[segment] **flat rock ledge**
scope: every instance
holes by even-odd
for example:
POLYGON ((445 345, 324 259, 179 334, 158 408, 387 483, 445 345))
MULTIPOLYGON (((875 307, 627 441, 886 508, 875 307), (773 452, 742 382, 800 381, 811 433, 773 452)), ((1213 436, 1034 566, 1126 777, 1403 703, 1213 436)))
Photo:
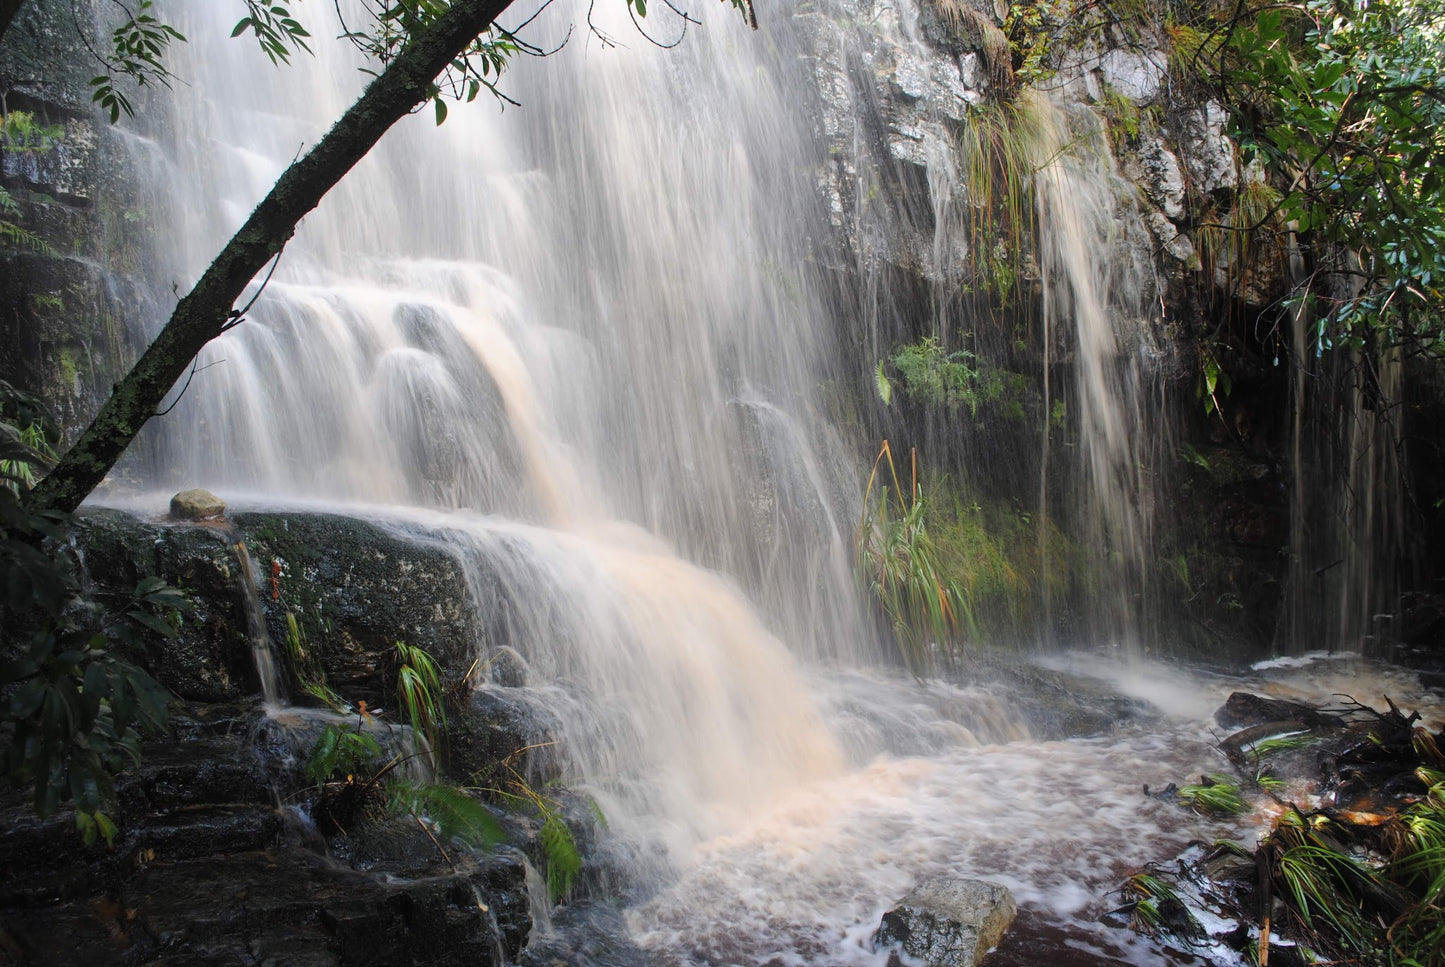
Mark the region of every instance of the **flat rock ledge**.
POLYGON ((1008 888, 986 881, 942 875, 925 881, 884 915, 874 938, 875 948, 900 947, 902 952, 930 967, 974 967, 989 950, 997 945, 1017 914, 1017 905, 1008 888))

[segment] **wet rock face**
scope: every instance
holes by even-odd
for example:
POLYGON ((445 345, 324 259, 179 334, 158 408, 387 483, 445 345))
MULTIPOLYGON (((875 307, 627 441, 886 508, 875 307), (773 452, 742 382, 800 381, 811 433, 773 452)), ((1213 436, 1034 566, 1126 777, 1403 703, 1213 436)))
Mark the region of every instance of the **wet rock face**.
MULTIPOLYGON (((274 642, 286 633, 286 615, 301 615, 329 685, 346 700, 393 705, 396 640, 422 645, 437 658, 445 681, 465 676, 480 637, 459 563, 445 548, 391 535, 375 524, 323 514, 244 514, 229 522, 168 524, 103 509, 82 513, 74 547, 94 597, 110 610, 125 603, 141 576, 156 574, 189 592, 196 605, 173 640, 157 637, 133 657, 175 693, 169 735, 144 744, 141 763, 119 777, 112 817, 119 831, 112 845, 84 846, 68 812, 41 820, 7 788, 0 794, 0 963, 368 965, 378 964, 490 965, 515 962, 531 931, 524 855, 510 845, 474 852, 448 842, 446 855, 411 816, 362 816, 339 842, 326 843, 300 812, 312 794, 301 772, 313 740, 307 715, 267 717, 261 712, 247 614, 257 606, 274 642), (254 569, 236 551, 241 539, 250 550, 254 569)), ((506 703, 482 710, 468 766, 480 773, 491 757, 510 755, 537 730, 511 721, 506 703)), ((515 842, 527 843, 536 834, 514 823, 504 827, 515 842)))
MULTIPOLYGON (((76 901, 7 911, 8 939, 29 963, 148 964, 185 965, 283 963, 300 967, 359 967, 381 963, 491 967, 518 953, 526 934, 508 936, 492 918, 492 908, 477 892, 497 871, 478 869, 410 880, 385 879, 353 872, 305 850, 292 848, 173 860, 155 859, 111 889, 93 883, 94 894, 76 901)), ((515 884, 520 887, 521 865, 513 864, 515 884)))
POLYGON ((229 701, 258 691, 248 627, 248 598, 260 607, 271 641, 280 646, 291 632, 291 621, 326 673, 327 683, 342 699, 383 708, 393 703, 396 641, 426 649, 453 680, 465 674, 485 633, 469 605, 467 586, 459 561, 440 546, 407 541, 367 522, 328 514, 233 513, 228 527, 206 524, 167 525, 103 509, 82 514, 78 545, 88 574, 100 594, 123 600, 141 577, 152 573, 189 592, 197 606, 172 641, 155 643, 152 654, 137 657, 157 679, 179 697, 197 701, 229 701), (250 574, 235 545, 243 541, 255 572, 250 574))
POLYGON ((797 16, 812 51, 810 59, 821 101, 816 111, 829 154, 818 185, 841 243, 865 260, 919 268, 932 280, 958 278, 967 258, 955 233, 936 234, 939 218, 948 219, 966 203, 954 183, 954 144, 972 106, 982 103, 991 82, 980 52, 947 28, 929 5, 873 3, 866 0, 838 0, 797 16), (939 237, 955 242, 946 252, 934 251, 939 237))
POLYGON ((117 376, 145 347, 139 336, 128 334, 118 320, 159 314, 142 281, 141 260, 154 230, 132 183, 126 139, 94 112, 88 83, 96 65, 83 46, 80 25, 96 23, 119 8, 93 0, 25 0, 0 42, 0 84, 7 112, 25 112, 42 132, 21 147, 10 143, 0 158, 0 178, 16 208, 4 218, 43 241, 43 246, 6 244, 0 257, 0 351, 0 377, 47 400, 62 431, 70 437, 90 420, 117 376))
POLYGON ((238 561, 226 533, 217 527, 196 525, 164 526, 113 510, 87 510, 79 516, 76 543, 82 570, 96 597, 102 601, 125 602, 142 576, 157 575, 187 592, 196 608, 182 620, 175 638, 163 644, 158 635, 144 654, 131 656, 178 698, 203 702, 231 702, 257 691, 238 561))
POLYGON ((369 522, 327 514, 233 513, 235 528, 244 536, 256 568, 261 602, 272 641, 284 642, 289 631, 288 614, 295 618, 298 628, 326 670, 329 687, 347 701, 366 700, 371 706, 392 704, 395 642, 422 647, 436 660, 446 679, 459 680, 468 670, 486 633, 471 607, 467 583, 460 560, 440 545, 409 541, 369 522))
POLYGON ((874 939, 878 947, 899 946, 903 952, 930 967, 973 967, 988 950, 997 945, 1017 914, 1017 906, 1010 892, 1002 886, 979 880, 951 877, 937 877, 924 882, 885 915, 874 939))

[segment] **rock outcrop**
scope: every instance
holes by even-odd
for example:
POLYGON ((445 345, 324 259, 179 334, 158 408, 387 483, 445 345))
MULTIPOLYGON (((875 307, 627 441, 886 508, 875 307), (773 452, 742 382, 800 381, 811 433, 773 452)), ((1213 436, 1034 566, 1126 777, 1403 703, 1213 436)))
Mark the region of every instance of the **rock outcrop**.
MULTIPOLYGON (((436 659, 449 686, 465 678, 487 635, 472 610, 461 563, 441 545, 405 539, 367 521, 320 513, 239 513, 222 522, 161 523, 110 510, 83 511, 74 543, 92 599, 126 601, 141 576, 157 575, 185 590, 195 603, 173 638, 143 642, 129 658, 144 666, 175 695, 168 733, 144 745, 140 764, 121 773, 110 818, 118 828, 112 844, 83 845, 73 816, 65 811, 43 820, 11 793, 0 800, 0 861, 8 871, 0 890, 0 962, 198 964, 285 962, 300 967, 402 963, 497 965, 515 962, 531 929, 524 848, 535 849, 536 821, 493 811, 514 845, 443 849, 413 818, 366 813, 328 845, 301 808, 316 785, 302 771, 321 728, 338 717, 323 709, 263 711, 254 650, 303 634, 312 669, 342 700, 375 708, 394 705, 398 639, 423 647, 436 659)), ((447 692, 448 714, 458 739, 450 773, 464 780, 546 736, 547 723, 528 704, 517 670, 472 703, 463 687, 447 692)), ((306 704, 295 659, 278 658, 279 674, 296 702, 306 704)), ((380 733, 403 732, 394 709, 377 722, 380 733)))
POLYGON ((945 876, 930 879, 922 883, 893 909, 885 913, 874 939, 878 947, 898 946, 905 953, 929 967, 974 967, 989 949, 997 945, 1017 914, 1017 904, 1006 887, 980 880, 945 876))

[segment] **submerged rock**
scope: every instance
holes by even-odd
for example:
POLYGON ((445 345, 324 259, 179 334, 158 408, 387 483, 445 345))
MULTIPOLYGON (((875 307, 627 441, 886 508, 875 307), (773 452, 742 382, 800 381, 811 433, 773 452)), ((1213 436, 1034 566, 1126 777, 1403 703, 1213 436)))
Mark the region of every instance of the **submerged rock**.
POLYGON ((919 959, 929 967, 973 967, 988 950, 997 945, 1018 913, 1016 901, 1004 886, 981 880, 944 876, 926 880, 884 916, 874 939, 876 947, 900 946, 904 953, 919 959))

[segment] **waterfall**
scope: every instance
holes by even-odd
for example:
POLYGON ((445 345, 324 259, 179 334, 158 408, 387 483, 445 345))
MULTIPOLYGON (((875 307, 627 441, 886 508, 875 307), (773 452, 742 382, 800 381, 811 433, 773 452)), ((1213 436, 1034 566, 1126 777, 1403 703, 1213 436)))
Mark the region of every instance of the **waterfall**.
MULTIPOLYGON (((868 51, 853 50, 861 3, 758 3, 762 34, 747 32, 731 5, 703 1, 682 44, 664 51, 640 37, 619 1, 549 7, 527 27, 529 41, 556 54, 512 63, 500 83, 516 106, 480 98, 435 127, 429 111, 400 123, 303 224, 243 321, 205 350, 167 416, 148 425, 124 473, 156 487, 208 486, 236 504, 337 509, 456 556, 479 624, 478 667, 506 653, 507 685, 546 704, 558 775, 599 805, 626 881, 623 917, 634 940, 665 963, 884 964, 868 939, 883 909, 926 875, 984 876, 1008 884, 1030 915, 1019 926, 1029 942, 1088 963, 1159 962, 1151 940, 1121 940, 1099 921, 1125 872, 1222 829, 1138 791, 1218 768, 1209 713, 1239 683, 1134 664, 1108 687, 1023 666, 982 671, 979 680, 917 683, 885 667, 851 585, 850 538, 868 457, 848 434, 871 421, 828 412, 831 383, 866 373, 903 329, 903 289, 951 325, 961 299, 942 298, 967 250, 956 167, 943 141, 926 140, 908 164, 874 163, 865 116, 868 51), (859 80, 858 118, 812 117, 821 77, 834 69, 859 80), (917 276, 863 265, 894 231, 919 242, 917 276), (829 34, 839 47, 823 54, 801 43, 805 30, 829 34), (1121 695, 1168 696, 1150 713, 1121 695), (853 195, 828 196, 830 169, 853 195)), ((1053 399, 1067 400, 1075 434, 1021 475, 1022 510, 1038 480, 1041 545, 1054 506, 1087 521, 1101 639, 1148 643, 1156 413, 1143 396, 1152 380, 1144 279, 1118 252, 1144 226, 1120 199, 1111 157, 1096 128, 1040 101, 1049 137, 1035 158, 1040 303, 1044 304, 1043 440, 1049 449, 1053 399), (1065 478, 1078 497, 1047 492, 1065 478)), ((279 69, 231 33, 223 4, 187 4, 167 13, 191 42, 178 49, 170 109, 145 113, 134 143, 150 160, 153 218, 173 230, 157 241, 158 301, 196 276, 287 164, 348 106, 366 80, 334 25, 310 24, 316 54, 279 69)), ((877 2, 867 12, 916 32, 914 4, 877 2)), ((667 43, 683 25, 655 3, 645 25, 667 43)), ((1032 450, 1032 423, 996 449, 1032 450)))
MULTIPOLYGON (((1149 580, 1152 534, 1148 441, 1156 435, 1142 408, 1150 374, 1144 338, 1143 286, 1137 281, 1114 278, 1127 263, 1118 237, 1122 232, 1146 232, 1137 213, 1127 209, 1100 121, 1087 111, 1070 114, 1054 104, 1042 101, 1035 109, 1044 113, 1043 136, 1033 150, 1038 166, 1034 179, 1046 342, 1065 329, 1071 350, 1081 478, 1079 515, 1087 529, 1098 631, 1109 641, 1136 649, 1158 631, 1149 624, 1149 580)), ((1048 507, 1048 494, 1040 494, 1040 507, 1048 507)), ((1047 471, 1041 471, 1041 488, 1047 487, 1047 471)))
MULTIPOLYGON (((575 29, 570 43, 550 57, 514 62, 501 83, 518 107, 485 101, 456 108, 441 128, 427 116, 405 119, 303 224, 242 323, 206 348, 168 416, 146 428, 143 452, 160 454, 144 471, 156 485, 202 485, 234 498, 392 508, 378 513, 412 540, 442 542, 459 554, 470 573, 475 607, 557 705, 564 771, 597 798, 613 829, 678 858, 792 785, 839 772, 845 759, 805 680, 810 662, 860 664, 872 651, 854 597, 848 553, 859 483, 837 435, 820 417, 817 388, 833 367, 834 323, 818 294, 809 235, 819 220, 804 164, 815 150, 797 99, 787 96, 796 58, 787 18, 779 12, 763 43, 729 9, 711 10, 677 50, 661 51, 634 34, 629 21, 597 20, 597 28, 629 44, 600 45, 583 6, 544 13, 527 31, 545 49, 575 29)), ((223 10, 176 10, 184 44, 169 125, 157 124, 140 141, 170 158, 153 203, 172 203, 159 257, 178 284, 194 277, 299 149, 314 141, 365 81, 345 43, 315 42, 316 54, 274 69, 249 44, 228 40, 223 10)))

